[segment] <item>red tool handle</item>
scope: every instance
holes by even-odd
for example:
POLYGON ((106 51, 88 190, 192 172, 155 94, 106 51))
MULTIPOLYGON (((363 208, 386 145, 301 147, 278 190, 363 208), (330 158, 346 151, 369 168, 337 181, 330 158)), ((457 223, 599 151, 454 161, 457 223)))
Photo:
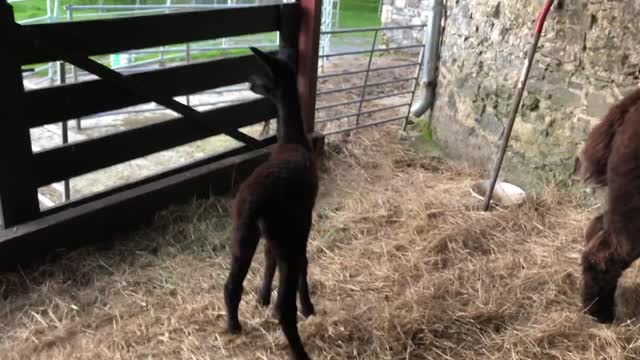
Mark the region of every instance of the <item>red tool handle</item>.
POLYGON ((547 0, 543 8, 540 12, 538 16, 535 28, 535 33, 537 34, 541 34, 543 30, 544 24, 547 16, 554 2, 554 0, 547 0))

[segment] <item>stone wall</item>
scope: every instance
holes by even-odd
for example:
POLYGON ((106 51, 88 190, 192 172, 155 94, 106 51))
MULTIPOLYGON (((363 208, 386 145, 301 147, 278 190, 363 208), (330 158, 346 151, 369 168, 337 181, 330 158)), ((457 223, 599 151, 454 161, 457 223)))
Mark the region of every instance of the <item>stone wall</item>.
MULTIPOLYGON (((383 4, 381 12, 381 21, 384 26, 413 25, 426 24, 427 20, 428 12, 431 8, 431 0, 383 0, 383 4)), ((397 30, 385 32, 383 35, 385 45, 393 44, 393 46, 406 45, 412 45, 422 41, 422 34, 421 30, 397 30)))
MULTIPOLYGON (((531 73, 505 162, 505 179, 530 185, 532 180, 565 179, 572 166, 576 150, 584 140, 591 126, 598 122, 610 105, 639 84, 640 72, 640 0, 567 0, 557 1, 547 21, 531 73)), ((515 87, 525 61, 537 13, 543 4, 543 0, 520 1, 480 0, 448 0, 439 71, 437 95, 432 115, 432 124, 435 138, 450 157, 464 161, 488 172, 493 163, 499 140, 503 133, 514 95, 515 87)), ((386 0, 386 24, 407 23, 418 17, 426 18, 426 10, 410 10, 408 3, 415 0, 386 0)), ((430 9, 429 0, 422 0, 416 9, 430 9)), ((403 38, 390 38, 391 43, 403 42, 403 38)))

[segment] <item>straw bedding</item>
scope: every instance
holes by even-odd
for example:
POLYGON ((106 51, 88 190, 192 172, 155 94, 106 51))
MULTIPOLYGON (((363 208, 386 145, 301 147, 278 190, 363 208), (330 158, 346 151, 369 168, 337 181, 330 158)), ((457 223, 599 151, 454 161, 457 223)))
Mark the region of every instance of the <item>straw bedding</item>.
MULTIPOLYGON (((517 209, 480 213, 468 189, 481 175, 422 155, 400 142, 394 130, 383 128, 353 134, 348 143, 328 142, 321 187, 310 246, 310 284, 318 315, 298 322, 304 342, 313 359, 630 359, 640 357, 638 269, 633 266, 624 277, 619 292, 619 319, 614 326, 597 325, 579 311, 579 260, 583 227, 592 213, 575 194, 552 186, 517 209)), ((255 293, 260 280, 263 260, 260 246, 247 281, 240 315, 245 331, 240 337, 225 334, 222 287, 228 271, 229 213, 230 199, 213 199, 163 211, 152 225, 103 248, 84 249, 65 255, 61 261, 31 272, 0 276, 0 353, 3 359, 284 359, 288 347, 270 310, 257 307, 255 293)))

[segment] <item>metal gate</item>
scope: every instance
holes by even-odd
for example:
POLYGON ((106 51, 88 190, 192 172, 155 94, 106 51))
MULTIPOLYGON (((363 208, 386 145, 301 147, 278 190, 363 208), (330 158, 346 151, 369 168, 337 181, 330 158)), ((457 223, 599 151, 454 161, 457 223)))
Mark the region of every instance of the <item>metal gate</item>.
POLYGON ((324 31, 320 34, 333 35, 332 48, 338 51, 320 55, 320 59, 326 61, 318 76, 318 84, 316 114, 316 129, 326 135, 332 135, 402 120, 405 128, 407 123, 417 87, 426 45, 418 39, 412 43, 396 46, 385 46, 389 34, 394 31, 424 31, 425 24, 417 25, 348 29, 324 31), (340 41, 340 36, 351 35, 357 42, 340 41), (355 36, 355 34, 369 34, 369 36, 355 36))

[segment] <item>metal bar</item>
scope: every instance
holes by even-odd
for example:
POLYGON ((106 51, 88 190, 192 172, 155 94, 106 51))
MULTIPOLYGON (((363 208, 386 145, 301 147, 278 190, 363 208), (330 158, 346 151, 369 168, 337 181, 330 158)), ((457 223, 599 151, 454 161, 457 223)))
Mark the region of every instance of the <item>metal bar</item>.
MULTIPOLYGON (((248 45, 230 45, 226 47, 219 46, 201 47, 192 47, 192 52, 202 52, 216 50, 242 49, 247 49, 248 45)), ((142 49, 138 50, 132 50, 121 52, 124 54, 156 54, 161 52, 161 50, 147 49, 142 49)), ((174 47, 172 48, 167 48, 164 52, 184 53, 184 47, 174 47)), ((253 44, 250 46, 259 47, 277 47, 277 45, 272 43, 266 43, 264 44, 253 44)))
POLYGON ((384 111, 402 107, 410 105, 410 103, 403 103, 405 104, 394 105, 380 108, 361 112, 345 114, 333 117, 318 119, 316 123, 321 123, 334 121, 339 119, 352 117, 361 115, 365 115, 384 111))
MULTIPOLYGON (((366 68, 365 70, 347 71, 349 72, 335 73, 323 74, 318 76, 319 79, 332 77, 343 76, 353 75, 363 73, 367 71, 366 68)), ((375 71, 397 69, 407 67, 420 65, 420 63, 416 62, 417 63, 413 63, 383 67, 370 69, 371 72, 375 71)))
MULTIPOLYGON (((185 46, 185 59, 187 64, 190 64, 191 62, 191 53, 192 55, 191 43, 187 42, 185 46)), ((186 104, 190 106, 191 104, 191 99, 189 94, 187 94, 185 98, 186 102, 186 104)))
MULTIPOLYGON (((105 13, 80 13, 76 15, 79 19, 80 18, 107 19, 116 18, 120 16, 125 16, 123 17, 134 15, 149 14, 162 13, 166 11, 163 9, 153 9, 151 10, 124 11, 117 11, 105 13)), ((179 11, 168 11, 171 13, 179 11)))
MULTIPOLYGON (((320 106, 316 107, 316 111, 324 110, 326 109, 349 105, 356 104, 362 101, 364 102, 378 99, 381 97, 376 97, 374 98, 365 98, 361 100, 360 99, 331 104, 325 105, 320 106)), ((390 83, 394 83, 397 81, 387 81, 389 82, 379 83, 378 84, 390 83)), ((393 95, 384 95, 382 96, 386 98, 389 97, 393 97, 393 95)), ((415 80, 414 78, 410 78, 406 80, 403 81, 415 80)), ((374 84, 369 84, 369 86, 374 86, 374 84)), ((401 93, 404 95, 406 93, 401 93)), ((409 90, 407 93, 410 93, 409 90)))
POLYGON ((376 122, 370 123, 365 124, 358 127, 350 127, 324 133, 325 136, 335 135, 336 134, 344 132, 351 131, 357 129, 361 129, 369 127, 371 127, 388 123, 396 121, 401 120, 405 117, 403 116, 395 118, 384 120, 376 122))
MULTIPOLYGON (((63 86, 66 82, 66 72, 65 63, 61 61, 58 64, 59 84, 63 86)), ((61 123, 62 143, 63 145, 67 144, 69 140, 68 137, 68 124, 66 120, 61 123)), ((63 182, 64 189, 63 194, 63 200, 67 202, 70 198, 70 180, 66 178, 63 182)))
POLYGON ((387 31, 391 30, 410 29, 417 28, 421 28, 426 26, 426 24, 419 24, 417 25, 403 25, 397 26, 375 27, 351 28, 339 29, 321 32, 321 34, 339 34, 359 32, 387 31))
POLYGON ((373 83, 366 85, 359 85, 343 88, 342 88, 320 91, 316 94, 320 95, 324 95, 339 92, 354 90, 363 88, 365 86, 369 86, 369 87, 385 85, 389 84, 394 83, 412 80, 416 80, 414 79, 416 78, 412 77, 410 78, 406 78, 394 80, 375 83, 373 83))
POLYGON ((370 101, 377 100, 385 98, 389 98, 399 96, 406 95, 411 93, 411 91, 405 91, 396 93, 390 94, 385 94, 367 98, 364 99, 364 101, 370 101))
MULTIPOLYGON (((78 71, 77 67, 72 64, 71 63, 71 67, 73 82, 77 83, 79 79, 78 75, 78 71)), ((73 10, 70 6, 66 8, 67 12, 67 21, 71 23, 74 19, 73 14, 73 10)), ((81 121, 81 117, 79 117, 75 119, 76 124, 76 128, 78 131, 82 129, 81 121)))
MULTIPOLYGON (((426 49, 426 47, 423 43, 423 47, 420 53, 420 55, 419 60, 421 65, 419 65, 417 71, 416 69, 415 77, 411 94, 411 99, 409 103, 412 104, 414 100, 416 91, 418 86, 418 80, 422 66, 426 49)), ((407 113, 405 119, 403 123, 402 130, 405 131, 408 125, 409 116, 411 115, 411 105, 407 111, 407 113)))
MULTIPOLYGON (((213 9, 218 8, 241 7, 251 7, 257 5, 251 4, 234 4, 233 6, 229 5, 213 4, 184 4, 162 5, 70 5, 66 8, 73 8, 79 10, 128 10, 151 9, 165 10, 166 9, 213 9)), ((265 6, 272 5, 270 4, 265 6)))
POLYGON ((364 79, 360 96, 360 100, 358 108, 358 114, 356 118, 356 126, 360 125, 359 124, 360 116, 362 109, 363 101, 365 94, 369 77, 370 71, 374 50, 376 46, 377 37, 379 32, 375 30, 372 44, 371 49, 368 60, 367 69, 364 79))
POLYGON ((407 45, 405 46, 401 46, 385 48, 380 48, 372 50, 363 50, 339 53, 327 54, 320 56, 324 58, 340 56, 356 55, 363 54, 367 54, 370 52, 387 52, 397 50, 401 50, 415 48, 419 48, 424 45, 407 45))

